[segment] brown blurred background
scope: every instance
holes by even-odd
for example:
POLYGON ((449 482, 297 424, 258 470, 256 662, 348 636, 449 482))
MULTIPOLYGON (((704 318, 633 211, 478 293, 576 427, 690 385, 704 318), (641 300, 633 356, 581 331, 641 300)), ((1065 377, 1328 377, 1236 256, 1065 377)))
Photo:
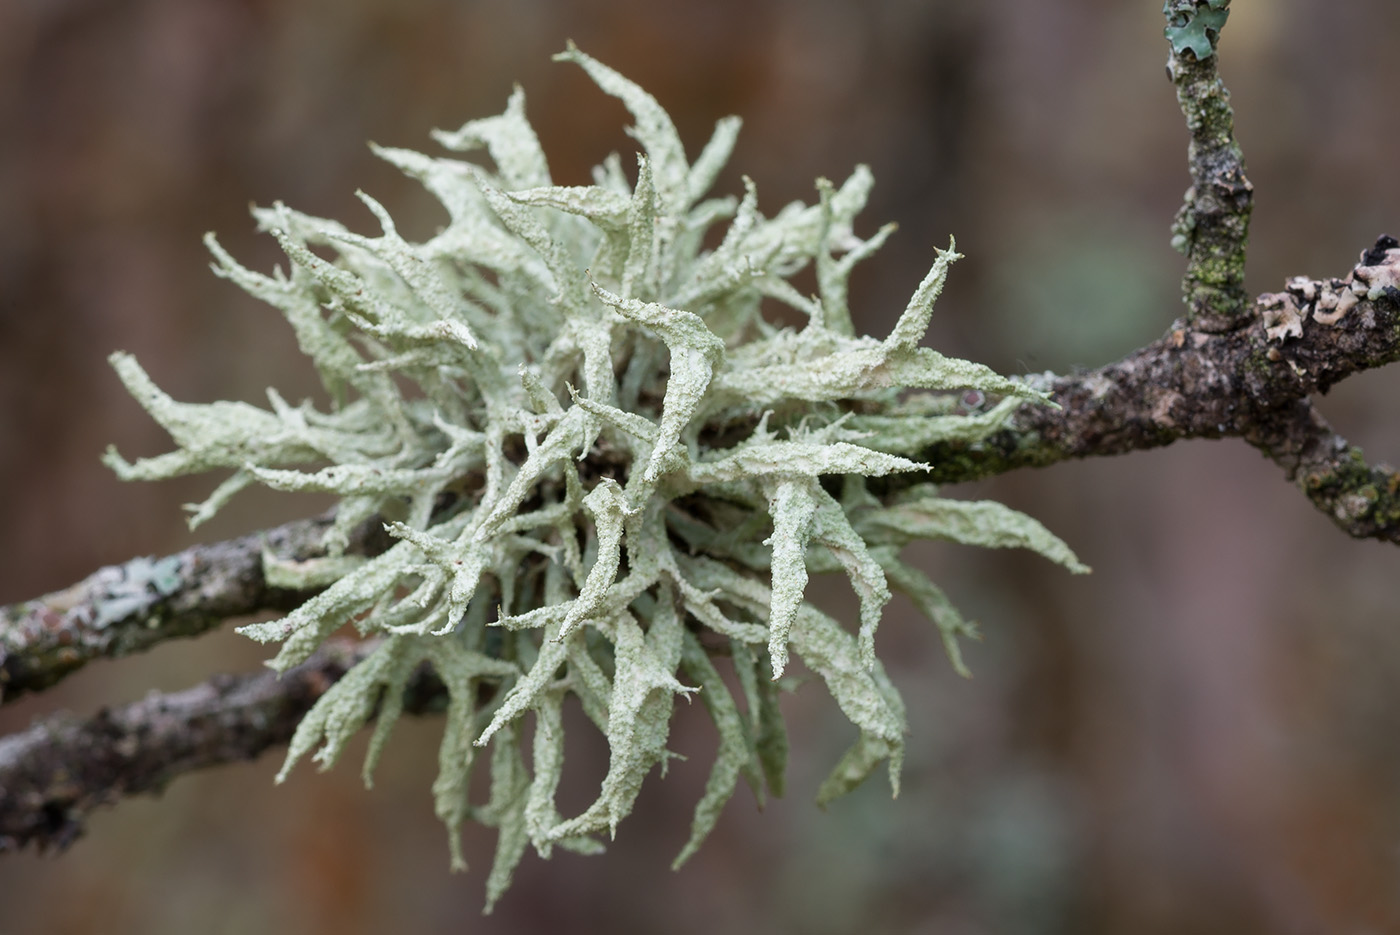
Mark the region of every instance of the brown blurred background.
MULTIPOLYGON (((1100 365, 1159 335, 1180 309, 1167 228, 1185 185, 1185 134, 1168 81, 1157 0, 714 0, 681 4, 632 0, 5 0, 0 9, 0 601, 19 600, 66 584, 102 564, 188 545, 178 504, 203 497, 214 481, 121 486, 97 461, 109 441, 131 456, 165 450, 168 440, 122 391, 103 358, 129 349, 177 399, 260 398, 269 383, 293 400, 317 391, 280 318, 209 274, 199 236, 211 229, 251 267, 267 269, 280 258, 271 240, 253 235, 246 205, 278 200, 373 231, 356 187, 386 203, 409 234, 428 234, 444 217, 427 196, 370 155, 364 141, 433 150, 426 131, 498 112, 519 80, 559 181, 579 184, 610 149, 629 151, 623 109, 550 55, 570 39, 654 92, 696 152, 717 117, 737 112, 747 123, 723 190, 752 175, 767 213, 868 161, 879 181, 863 231, 897 219, 896 240, 858 275, 853 302, 865 330, 883 335, 950 231, 963 252, 930 334, 934 345, 1015 372, 1100 365)), ((1400 577, 1393 548, 1345 539, 1248 446, 1230 440, 1020 474, 966 489, 1028 509, 1065 537, 1096 572, 1078 579, 1025 555, 926 547, 927 568, 987 632, 968 654, 976 679, 953 676, 928 625, 897 605, 880 636, 910 708, 910 756, 899 801, 878 781, 822 814, 809 799, 848 737, 848 725, 816 691, 788 698, 794 745, 789 796, 759 814, 743 789, 698 857, 672 874, 714 738, 702 716, 681 706, 676 745, 692 757, 649 786, 605 858, 527 859, 495 916, 478 917, 493 837, 469 828, 470 875, 452 875, 429 795, 438 727, 430 721, 401 726, 371 794, 361 789, 353 756, 326 777, 305 766, 280 790, 270 784, 278 758, 178 780, 162 799, 120 803, 62 858, 0 858, 0 933, 571 932, 1400 933, 1400 577)), ((1221 52, 1257 197, 1250 290, 1276 289, 1289 274, 1340 275, 1382 230, 1400 234, 1398 5, 1391 0, 1236 0, 1221 52)), ((93 666, 51 693, 0 711, 5 730, 58 708, 83 712, 258 664, 266 651, 224 632, 135 659, 93 666)), ((1352 379, 1322 403, 1329 416, 1376 459, 1400 460, 1395 372, 1352 379)), ((250 494, 196 537, 224 538, 322 508, 318 501, 250 494)), ((576 732, 570 806, 581 808, 603 774, 599 753, 576 732)))

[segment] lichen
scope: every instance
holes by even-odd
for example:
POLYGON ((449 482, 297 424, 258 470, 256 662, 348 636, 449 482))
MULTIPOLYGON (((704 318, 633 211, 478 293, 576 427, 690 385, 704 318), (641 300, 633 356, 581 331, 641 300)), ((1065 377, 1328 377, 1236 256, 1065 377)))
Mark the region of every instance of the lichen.
POLYGON ((158 560, 148 557, 138 557, 121 566, 111 568, 101 596, 95 602, 90 625, 97 629, 102 629, 138 613, 145 611, 159 600, 172 594, 180 585, 180 559, 176 555, 158 560))
POLYGON ((1191 12, 1175 11, 1169 0, 1162 11, 1170 17, 1164 33, 1179 56, 1189 49, 1198 61, 1204 61, 1214 55, 1220 33, 1229 15, 1228 0, 1195 0, 1191 12))
POLYGON ((739 122, 727 117, 692 164, 661 105, 636 85, 571 46, 563 55, 630 110, 640 146, 634 182, 611 155, 588 186, 555 186, 517 89, 503 114, 436 137, 449 150, 486 152, 495 167, 392 148, 375 152, 421 182, 447 208, 449 224, 422 243, 405 241, 379 203, 360 195, 381 229, 370 237, 277 204, 254 215, 287 252, 291 269, 267 276, 242 267, 209 236, 216 273, 280 309, 324 381, 332 406, 291 405, 269 389, 269 409, 238 402, 179 404, 159 390, 129 355, 111 358, 126 386, 175 439, 176 451, 131 464, 110 450, 106 460, 122 478, 156 479, 219 468, 232 473, 190 517, 198 525, 247 485, 334 493, 341 499, 323 559, 299 563, 267 554, 265 572, 278 587, 324 588, 283 619, 240 628, 250 638, 283 643, 272 665, 286 671, 347 623, 379 645, 321 698, 296 731, 281 776, 308 754, 328 768, 360 728, 375 720, 365 777, 384 754, 405 686, 422 663, 434 667, 449 692, 434 798, 460 868, 459 829, 468 819, 500 829, 496 861, 487 883, 488 906, 501 895, 525 849, 595 851, 631 811, 645 775, 668 762, 669 721, 676 697, 699 698, 718 730, 719 748, 679 864, 701 843, 740 780, 779 794, 788 747, 777 696, 795 656, 821 680, 859 735, 818 793, 824 803, 856 786, 883 762, 897 790, 906 711, 875 653, 877 623, 894 587, 932 618, 959 673, 958 637, 974 632, 941 591, 898 553, 915 538, 1030 548, 1076 571, 1085 570, 1065 545, 1034 520, 998 504, 949 500, 922 480, 881 501, 865 479, 930 470, 917 454, 939 441, 973 443, 1000 428, 1018 405, 1044 397, 1026 384, 919 345, 956 250, 941 250, 888 338, 857 336, 847 303, 849 274, 891 234, 889 226, 864 239, 852 229, 873 182, 863 166, 839 187, 819 180, 817 202, 762 215, 751 180, 742 199, 706 196, 734 145, 739 122), (596 801, 579 815, 561 817, 554 800, 564 772, 563 704, 572 695, 609 745, 611 761, 596 801), (808 572, 843 572, 860 600, 854 633, 805 599, 808 572), (397 542, 373 559, 346 554, 348 532, 377 515, 397 542), (469 801, 469 778, 480 750, 489 746, 489 800, 469 801), (947 394, 972 390, 1001 400, 983 412, 958 415, 947 394), (771 323, 774 302, 807 317, 801 329, 771 323), (818 294, 803 296, 790 277, 813 265, 818 294), (704 248, 711 227, 729 221, 717 247, 704 248))

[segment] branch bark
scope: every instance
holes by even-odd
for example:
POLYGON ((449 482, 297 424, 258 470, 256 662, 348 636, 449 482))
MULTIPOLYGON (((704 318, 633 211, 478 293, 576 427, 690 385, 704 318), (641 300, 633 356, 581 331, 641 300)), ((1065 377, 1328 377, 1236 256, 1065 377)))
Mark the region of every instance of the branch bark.
MULTIPOLYGON (((270 671, 240 676, 223 676, 182 692, 156 695, 120 708, 103 710, 88 720, 54 719, 0 740, 0 852, 32 845, 40 850, 65 848, 82 834, 87 817, 96 808, 129 796, 159 793, 173 779, 187 772, 255 758, 269 748, 287 743, 303 715, 321 695, 374 647, 337 640, 324 646, 309 661, 280 676, 270 671)), ((418 714, 441 704, 446 694, 440 682, 424 669, 411 683, 404 709, 418 714)))
MULTIPOLYGON (((938 446, 924 453, 940 482, 961 481, 1074 458, 1120 454, 1196 437, 1242 437, 1274 460, 1314 503, 1350 535, 1400 543, 1400 474, 1386 466, 1373 467, 1330 428, 1308 398, 1349 375, 1400 358, 1400 245, 1383 237, 1346 279, 1290 281, 1287 291, 1259 297, 1248 326, 1221 333, 1195 329, 1183 320, 1160 340, 1104 368, 1072 375, 1031 377, 1059 406, 1023 405, 1005 429, 976 444, 938 446)), ((81 721, 53 721, 0 741, 0 850, 26 845, 61 848, 77 838, 91 809, 129 795, 157 792, 181 773, 253 757, 286 741, 309 706, 369 649, 335 642, 280 679, 271 672, 218 679, 177 694, 160 695, 81 721)), ((92 628, 75 609, 100 607, 113 569, 105 569, 59 595, 81 595, 66 606, 54 596, 0 610, 0 646, 7 647, 6 671, 30 674, 26 689, 53 682, 91 658, 145 649, 163 639, 189 635, 231 616, 296 603, 306 595, 269 589, 262 583, 260 557, 264 542, 283 554, 313 555, 328 519, 322 518, 180 553, 182 590, 112 628, 92 628), (51 664, 59 638, 62 632, 84 655, 51 664), (55 613, 62 626, 34 635, 24 624, 55 613)), ((425 671, 414 683, 406 710, 428 711, 443 699, 441 686, 425 671)), ((370 552, 382 546, 367 529, 357 538, 356 547, 370 552)))
MULTIPOLYGON (((1265 453, 1350 535, 1400 542, 1400 508, 1393 502, 1396 471, 1386 466, 1370 467, 1359 450, 1335 434, 1308 399, 1349 376, 1400 359, 1400 242, 1383 235, 1345 278, 1316 280, 1295 276, 1284 291, 1259 296, 1241 325, 1220 333, 1180 319, 1164 337, 1105 367, 1068 375, 1031 375, 1025 381, 1049 393, 1055 406, 1028 404, 1019 408, 1003 429, 978 442, 937 444, 920 453, 938 483, 962 482, 1071 459, 1122 454, 1193 438, 1241 437, 1265 453)), ((178 584, 164 594, 143 584, 142 601, 118 605, 122 615, 111 620, 113 600, 130 601, 132 563, 102 569, 65 590, 0 609, 0 702, 51 685, 93 659, 138 652, 171 638, 197 635, 231 617, 298 606, 307 593, 268 587, 262 575, 261 550, 300 560, 317 555, 329 517, 293 523, 231 541, 195 547, 160 561, 178 568, 178 584)), ((350 551, 376 555, 390 543, 378 522, 369 522, 356 531, 350 551)))
POLYGON ((1167 69, 1190 133, 1188 160, 1192 182, 1172 227, 1172 245, 1188 258, 1182 287, 1188 322, 1199 331, 1222 332, 1246 323, 1250 303, 1244 288, 1245 261, 1253 188, 1245 174, 1243 156, 1235 137, 1229 94, 1217 71, 1216 43, 1229 13, 1229 0, 1168 0, 1163 10, 1167 17, 1166 33, 1171 45, 1167 69))
POLYGON ((1346 377, 1400 359, 1400 250, 1395 239, 1384 235, 1345 279, 1292 278, 1284 292, 1261 295, 1242 324, 1220 333, 1179 320, 1165 337, 1104 368, 1066 376, 1044 374, 1027 380, 1050 394, 1057 407, 1022 405, 1003 430, 979 442, 935 445, 922 454, 939 482, 965 481, 1076 458, 1118 454, 1162 446, 1180 439, 1241 437, 1280 465, 1308 498, 1350 535, 1400 543, 1400 504, 1396 499, 1397 472, 1388 466, 1368 466, 1361 451, 1336 435, 1309 400, 1346 377))
MULTIPOLYGON (((321 539, 332 522, 330 515, 295 522, 233 540, 193 547, 163 559, 137 558, 121 565, 105 567, 68 588, 28 601, 0 608, 0 705, 27 693, 46 689, 96 658, 115 658, 145 650, 168 639, 197 636, 229 619, 267 610, 290 610, 306 599, 306 593, 270 587, 264 578, 261 555, 265 548, 282 557, 302 560, 322 554, 321 539)), ((349 551, 366 554, 383 551, 388 541, 378 522, 363 524, 352 536, 349 551)))

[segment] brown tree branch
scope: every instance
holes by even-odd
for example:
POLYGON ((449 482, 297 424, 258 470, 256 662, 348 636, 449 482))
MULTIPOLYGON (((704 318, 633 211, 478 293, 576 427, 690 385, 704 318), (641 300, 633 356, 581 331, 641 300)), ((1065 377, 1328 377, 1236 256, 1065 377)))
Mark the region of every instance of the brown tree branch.
MULTIPOLYGON (((922 452, 921 459, 933 465, 932 479, 942 483, 965 481, 1076 458, 1113 455, 1157 447, 1185 438, 1242 437, 1279 463, 1310 499, 1350 535, 1400 542, 1400 504, 1395 503, 1394 471, 1366 464, 1359 451, 1331 433, 1307 399, 1351 375, 1400 358, 1400 244, 1383 236, 1345 279, 1291 279, 1285 292, 1262 295, 1253 305, 1246 325, 1221 333, 1197 329, 1182 320, 1163 338, 1108 366, 1075 374, 1030 376, 1027 381, 1049 393, 1058 407, 1030 404, 1018 408, 1005 428, 977 443, 941 443, 922 452)), ((318 554, 328 519, 324 517, 213 545, 197 546, 157 563, 145 558, 101 570, 66 590, 0 609, 0 702, 51 685, 93 659, 141 651, 170 638, 197 635, 231 617, 297 606, 307 594, 267 587, 260 562, 264 545, 280 556, 302 559, 318 554), (173 577, 162 586, 150 569, 168 566, 173 577)), ((353 551, 374 555, 389 544, 380 524, 362 525, 350 545, 353 551)))
POLYGON ((1263 295, 1253 304, 1245 324, 1225 332, 1204 331, 1180 320, 1165 337, 1104 368, 1067 376, 1041 375, 1027 380, 1048 393, 1059 408, 1026 404, 1016 411, 1006 428, 979 442, 937 444, 921 454, 939 482, 967 481, 1029 466, 1044 466, 1068 459, 1118 454, 1162 446, 1180 439, 1237 437, 1247 440, 1281 465, 1311 500, 1350 535, 1400 542, 1400 507, 1395 501, 1393 469, 1367 466, 1360 451, 1333 434, 1308 400, 1346 377, 1400 359, 1400 245, 1389 236, 1380 238, 1345 279, 1292 279, 1284 292, 1263 295))
POLYGON ((1247 439, 1283 468, 1288 479, 1296 483, 1314 504, 1351 536, 1400 543, 1400 474, 1389 465, 1368 465, 1361 450, 1334 432, 1323 416, 1309 403, 1301 400, 1293 406, 1277 410, 1257 425, 1257 435, 1247 439))
POLYGON ((1245 174, 1242 152, 1235 139, 1229 93, 1217 71, 1216 43, 1229 13, 1229 0, 1168 0, 1164 8, 1170 49, 1167 69, 1190 133, 1188 160, 1192 182, 1172 227, 1172 245, 1188 258, 1183 281, 1183 300, 1187 308, 1187 321, 1198 331, 1222 332, 1246 323, 1250 304, 1244 286, 1245 259, 1253 188, 1245 174))
MULTIPOLYGON (((302 716, 320 696, 374 646, 332 640, 303 664, 280 676, 270 671, 240 676, 222 676, 182 692, 154 695, 118 709, 105 709, 87 720, 56 718, 0 740, 0 852, 32 845, 39 849, 63 849, 81 835, 87 815, 95 808, 138 794, 158 794, 172 779, 191 771, 255 758, 269 748, 287 743, 302 716)), ((404 709, 416 714, 438 707, 445 696, 441 683, 424 669, 410 685, 404 709)))
MULTIPOLYGON (((142 651, 171 638, 197 636, 231 618, 268 610, 290 610, 305 600, 306 593, 270 587, 264 579, 261 556, 265 547, 279 556, 301 560, 321 554, 321 538, 331 524, 330 515, 288 524, 234 540, 193 547, 163 559, 137 558, 119 566, 107 566, 68 588, 26 602, 0 607, 0 703, 49 687, 95 658, 114 658, 142 651)), ((349 550, 362 553, 381 552, 387 545, 380 523, 364 523, 351 537, 349 550)))
MULTIPOLYGON (((1072 458, 1126 453, 1193 437, 1241 437, 1271 457, 1314 503, 1350 535, 1400 542, 1400 475, 1392 468, 1367 466, 1359 451, 1335 434, 1308 399, 1346 376, 1400 358, 1400 248, 1383 237, 1346 279, 1290 281, 1288 291, 1260 297, 1249 325, 1223 334, 1192 329, 1183 321, 1162 339, 1104 368, 1068 376, 1043 375, 1030 380, 1050 393, 1059 406, 1021 406, 1007 428, 972 446, 941 445, 925 453, 940 481, 964 480, 1072 458)), ((54 720, 0 741, 0 850, 26 846, 61 848, 77 839, 91 810, 130 795, 155 793, 184 772, 247 759, 287 742, 301 717, 324 691, 369 651, 367 646, 335 642, 281 678, 270 672, 219 678, 183 692, 156 696, 82 721, 54 720)), ((268 589, 262 580, 260 556, 264 541, 281 554, 314 555, 326 518, 179 553, 183 588, 166 596, 168 619, 193 623, 157 626, 138 639, 87 626, 75 607, 102 607, 112 569, 105 569, 62 593, 82 595, 67 610, 52 596, 0 611, 0 637, 12 621, 33 621, 37 604, 60 616, 62 628, 88 655, 44 669, 56 639, 31 637, 22 646, 11 634, 0 646, 19 647, 8 656, 9 671, 35 673, 22 685, 32 690, 42 678, 53 681, 92 657, 141 650, 163 639, 192 634, 227 616, 294 603, 306 595, 268 589)), ((415 682, 405 709, 419 713, 441 703, 442 687, 425 671, 415 682)), ((356 547, 373 551, 377 546, 365 532, 356 547)), ((119 627, 141 627, 139 615, 119 621, 119 627)))

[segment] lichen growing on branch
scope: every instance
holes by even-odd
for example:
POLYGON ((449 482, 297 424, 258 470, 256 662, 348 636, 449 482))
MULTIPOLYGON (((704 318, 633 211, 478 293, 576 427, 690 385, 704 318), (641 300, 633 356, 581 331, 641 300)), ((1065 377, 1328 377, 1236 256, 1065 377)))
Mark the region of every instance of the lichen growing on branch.
POLYGON ((1038 392, 981 366, 919 346, 956 251, 941 251, 888 338, 857 337, 846 299, 850 272, 892 233, 888 226, 864 240, 852 228, 873 182, 864 166, 839 187, 819 179, 817 202, 762 216, 752 181, 741 199, 706 196, 736 142, 739 120, 727 117, 692 164, 661 105, 637 86, 571 46, 563 55, 631 111, 640 148, 633 182, 615 154, 596 170, 593 186, 555 186, 517 89, 503 114, 435 135, 451 151, 485 151, 495 168, 393 148, 375 152, 425 185, 446 207, 450 223, 422 244, 405 241, 379 203, 360 195, 382 230, 374 237, 277 205, 254 213, 287 253, 291 272, 268 276, 243 268, 210 237, 216 272, 283 312, 332 397, 328 413, 270 392, 268 410, 239 402, 175 403, 127 354, 111 358, 127 388, 170 433, 178 450, 131 464, 111 450, 106 461, 125 479, 156 479, 221 468, 233 472, 191 516, 200 524, 249 484, 339 496, 325 558, 301 563, 265 555, 270 584, 321 591, 283 619, 241 628, 251 638, 283 643, 272 666, 286 671, 347 623, 380 643, 317 703, 298 728, 281 775, 307 754, 328 767, 360 728, 375 721, 364 772, 367 782, 403 704, 403 689, 421 663, 433 666, 450 693, 434 798, 460 867, 459 828, 469 819, 500 830, 487 904, 500 897, 526 848, 595 851, 631 810, 646 773, 669 760, 668 727, 677 695, 701 701, 719 732, 719 749, 679 864, 706 836, 742 776, 757 792, 781 792, 787 744, 777 697, 794 656, 823 682, 859 736, 818 792, 824 802, 855 787, 883 762, 897 790, 905 727, 904 707, 875 655, 876 628, 893 586, 933 619, 959 672, 958 638, 974 631, 925 574, 898 557, 915 538, 1030 548, 1076 571, 1084 570, 1067 547, 1034 520, 996 503, 943 499, 934 485, 916 480, 880 500, 866 479, 928 470, 911 457, 939 440, 977 441, 1038 392), (560 816, 554 800, 564 769, 563 703, 571 694, 610 746, 610 764, 596 801, 579 815, 560 816), (859 598, 859 622, 849 629, 804 598, 809 572, 844 572, 859 598), (377 515, 397 542, 377 558, 344 552, 350 530, 377 515), (960 415, 954 402, 967 389, 1002 398, 987 413, 960 415), (469 778, 478 755, 489 758, 489 799, 470 801, 469 778), (771 322, 773 302, 807 317, 800 330, 771 322), (803 296, 790 277, 814 265, 818 295, 803 296), (708 231, 727 221, 717 247, 705 249, 708 231))

